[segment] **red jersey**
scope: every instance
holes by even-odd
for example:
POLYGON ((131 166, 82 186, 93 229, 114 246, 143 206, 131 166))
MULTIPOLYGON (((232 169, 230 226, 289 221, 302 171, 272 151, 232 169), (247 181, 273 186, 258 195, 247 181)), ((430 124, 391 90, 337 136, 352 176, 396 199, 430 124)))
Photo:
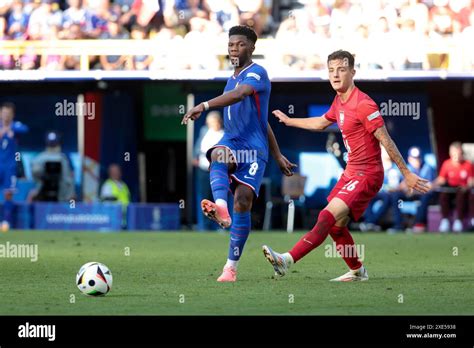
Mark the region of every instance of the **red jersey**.
POLYGON ((355 87, 346 101, 342 102, 341 98, 337 94, 328 112, 324 116, 329 122, 337 122, 342 135, 344 144, 348 153, 348 159, 346 171, 351 172, 370 172, 383 171, 383 167, 381 157, 381 151, 379 142, 373 134, 376 129, 382 127, 384 123, 382 116, 376 103, 366 94, 355 87))
POLYGON ((454 163, 451 159, 447 159, 442 164, 439 176, 443 177, 447 182, 449 186, 456 187, 462 186, 464 187, 468 185, 468 179, 474 176, 473 169, 473 165, 469 161, 465 160, 459 163, 454 163))

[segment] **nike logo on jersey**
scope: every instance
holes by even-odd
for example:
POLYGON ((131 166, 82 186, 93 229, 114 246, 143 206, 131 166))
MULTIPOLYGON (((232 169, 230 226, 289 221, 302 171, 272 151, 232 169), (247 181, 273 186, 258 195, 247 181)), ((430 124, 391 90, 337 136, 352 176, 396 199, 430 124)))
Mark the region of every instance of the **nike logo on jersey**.
POLYGON ((308 240, 305 238, 304 237, 303 241, 308 243, 312 245, 314 244, 308 240))
POLYGON ((255 180, 255 178, 247 176, 248 175, 244 175, 244 178, 248 179, 255 180))

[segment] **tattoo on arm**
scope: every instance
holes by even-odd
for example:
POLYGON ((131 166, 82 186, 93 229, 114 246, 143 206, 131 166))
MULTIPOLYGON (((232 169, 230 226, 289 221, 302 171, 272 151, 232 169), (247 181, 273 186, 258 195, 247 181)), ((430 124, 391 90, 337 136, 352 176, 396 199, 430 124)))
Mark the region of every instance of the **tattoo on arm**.
POLYGON ((375 130, 374 135, 384 147, 390 157, 400 170, 401 174, 405 176, 409 171, 407 167, 406 163, 399 151, 396 145, 388 133, 385 126, 383 126, 375 130))

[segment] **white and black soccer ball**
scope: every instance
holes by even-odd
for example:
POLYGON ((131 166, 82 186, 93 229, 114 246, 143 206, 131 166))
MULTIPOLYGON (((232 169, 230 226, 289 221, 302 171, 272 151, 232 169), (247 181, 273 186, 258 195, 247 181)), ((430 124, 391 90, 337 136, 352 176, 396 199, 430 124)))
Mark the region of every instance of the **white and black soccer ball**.
POLYGON ((111 272, 107 266, 98 262, 89 262, 82 266, 77 274, 76 279, 76 283, 80 291, 85 294, 91 296, 101 296, 107 294, 111 290, 112 286, 113 278, 111 272))

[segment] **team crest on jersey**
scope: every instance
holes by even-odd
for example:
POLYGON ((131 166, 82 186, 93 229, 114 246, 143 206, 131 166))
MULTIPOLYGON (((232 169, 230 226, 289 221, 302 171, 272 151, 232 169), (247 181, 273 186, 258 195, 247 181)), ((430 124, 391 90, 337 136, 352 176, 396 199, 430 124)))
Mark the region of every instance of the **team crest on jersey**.
POLYGON ((344 123, 344 112, 342 109, 340 112, 339 110, 339 115, 340 123, 341 127, 344 123))

